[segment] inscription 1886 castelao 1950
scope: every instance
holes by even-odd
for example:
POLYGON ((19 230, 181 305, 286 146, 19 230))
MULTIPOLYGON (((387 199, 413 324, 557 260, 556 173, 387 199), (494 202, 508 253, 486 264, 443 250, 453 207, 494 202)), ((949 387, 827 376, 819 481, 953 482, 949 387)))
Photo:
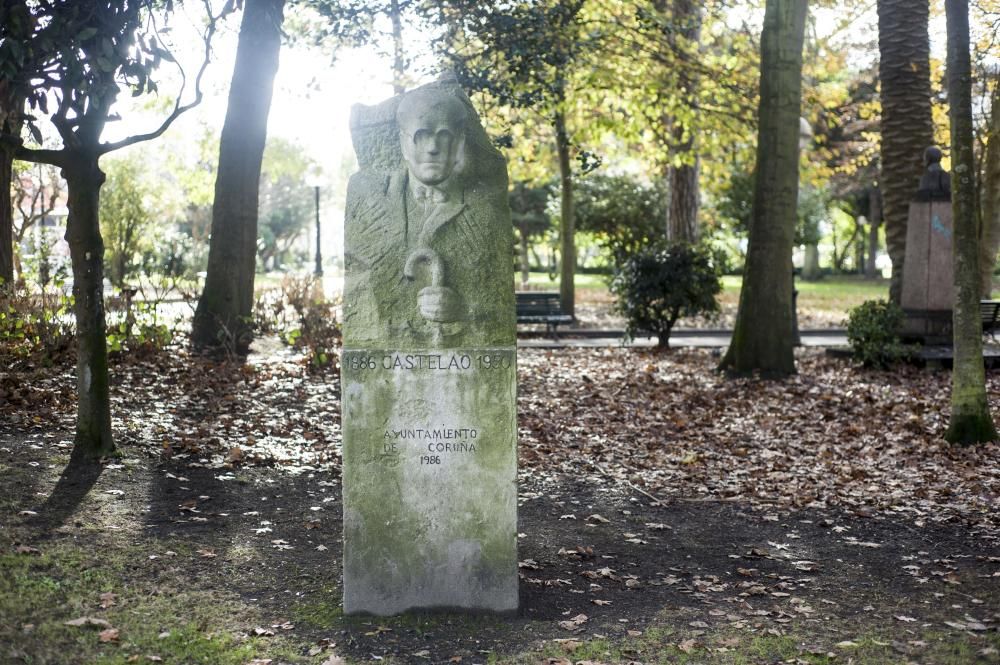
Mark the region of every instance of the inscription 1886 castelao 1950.
POLYGON ((347 361, 351 370, 373 370, 377 369, 396 370, 444 370, 495 369, 511 369, 513 361, 512 356, 500 353, 484 353, 468 354, 464 353, 440 354, 408 354, 385 354, 380 356, 360 354, 351 354, 347 361))

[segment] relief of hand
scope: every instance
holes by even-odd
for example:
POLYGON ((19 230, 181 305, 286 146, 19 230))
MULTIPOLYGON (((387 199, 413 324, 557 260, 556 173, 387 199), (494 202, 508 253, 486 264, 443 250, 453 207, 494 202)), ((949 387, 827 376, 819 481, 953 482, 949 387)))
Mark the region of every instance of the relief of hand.
POLYGON ((462 318, 462 304, 460 296, 452 288, 434 285, 422 288, 418 295, 418 302, 421 315, 428 320, 441 323, 455 322, 462 318))
POLYGON ((415 272, 417 264, 425 262, 430 266, 431 285, 423 288, 418 294, 418 304, 421 315, 427 320, 439 323, 447 323, 461 320, 463 312, 462 299, 456 291, 442 284, 444 280, 444 264, 441 258, 432 249, 424 247, 414 251, 408 258, 404 267, 404 274, 407 279, 415 279, 415 272))

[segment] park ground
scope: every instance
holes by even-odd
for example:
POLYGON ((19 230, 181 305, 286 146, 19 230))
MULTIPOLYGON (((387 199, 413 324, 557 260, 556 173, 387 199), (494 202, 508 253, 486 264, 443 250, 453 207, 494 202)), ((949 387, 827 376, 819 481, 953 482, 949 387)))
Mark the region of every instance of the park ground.
MULTIPOLYGON (((798 376, 779 382, 727 378, 715 372, 718 357, 708 350, 657 353, 619 348, 519 351, 519 564, 521 611, 510 617, 415 613, 393 618, 344 617, 340 609, 339 377, 335 369, 311 371, 304 355, 272 338, 262 338, 245 364, 193 356, 180 337, 164 350, 115 356, 113 398, 121 456, 97 465, 71 465, 74 375, 71 365, 12 364, 0 376, 0 663, 203 663, 207 664, 352 663, 895 663, 1000 663, 1000 446, 955 447, 941 439, 948 420, 949 373, 904 367, 888 372, 869 371, 816 350, 800 351, 798 376)), ((1000 405, 1000 374, 988 374, 993 413, 1000 405)))

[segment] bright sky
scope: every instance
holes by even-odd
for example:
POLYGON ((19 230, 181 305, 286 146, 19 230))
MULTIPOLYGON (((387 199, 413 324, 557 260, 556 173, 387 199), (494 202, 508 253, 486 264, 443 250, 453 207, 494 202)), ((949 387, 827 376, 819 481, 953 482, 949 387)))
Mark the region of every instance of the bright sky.
MULTIPOLYGON (((330 63, 330 56, 308 46, 283 44, 269 118, 268 135, 296 141, 321 165, 329 181, 340 170, 343 160, 353 158, 349 129, 350 108, 355 104, 374 104, 392 96, 391 63, 372 47, 338 50, 335 62, 330 63)), ((163 139, 168 142, 183 141, 185 136, 196 137, 204 125, 221 132, 228 100, 228 89, 234 66, 240 14, 236 14, 216 36, 213 60, 206 73, 204 85, 205 97, 201 105, 180 118, 163 139)), ((182 15, 174 20, 171 36, 184 46, 175 52, 191 78, 200 63, 201 52, 194 19, 182 15)), ((126 101, 121 112, 124 120, 109 126, 105 134, 106 141, 153 128, 163 115, 162 111, 137 110, 126 101)), ((160 75, 160 88, 163 93, 173 95, 177 88, 175 75, 164 70, 160 75)), ((419 35, 411 30, 407 37, 409 53, 415 54, 423 48, 419 35)), ((189 2, 187 12, 200 5, 189 2)), ((424 56, 417 66, 427 64, 424 56)))
MULTIPOLYGON (((353 164, 354 155, 349 128, 350 109, 355 104, 374 104, 392 96, 391 62, 372 47, 338 50, 335 63, 318 49, 300 45, 282 45, 269 118, 268 136, 288 139, 300 145, 322 170, 321 178, 335 196, 323 196, 320 216, 334 228, 323 236, 324 252, 337 253, 342 246, 341 227, 343 212, 341 205, 346 187, 344 163, 353 164)), ((135 149, 170 150, 194 157, 195 142, 206 128, 220 134, 228 105, 228 91, 235 60, 240 14, 235 14, 221 27, 214 40, 214 56, 203 81, 204 99, 199 106, 180 117, 159 141, 135 149)), ((201 63, 202 49, 198 26, 204 14, 197 14, 200 3, 177 5, 191 15, 181 13, 173 18, 169 37, 182 46, 172 50, 190 78, 184 101, 192 97, 194 75, 201 63)), ((124 120, 109 125, 103 136, 110 141, 154 129, 166 114, 161 102, 151 109, 148 95, 133 101, 123 94, 118 111, 124 120)), ((172 99, 178 88, 177 70, 162 69, 157 78, 161 93, 172 99)), ((404 34, 408 53, 416 55, 428 38, 411 30, 404 34)), ((426 57, 417 59, 416 69, 421 69, 429 63, 426 57)))

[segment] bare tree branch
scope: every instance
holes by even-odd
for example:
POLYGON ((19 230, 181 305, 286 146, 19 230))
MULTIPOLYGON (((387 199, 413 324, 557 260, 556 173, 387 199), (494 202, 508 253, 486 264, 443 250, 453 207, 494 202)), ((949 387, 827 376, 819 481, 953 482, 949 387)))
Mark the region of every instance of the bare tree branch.
POLYGON ((64 149, 59 150, 45 149, 35 149, 27 148, 22 145, 15 150, 15 158, 25 161, 48 164, 62 168, 66 167, 67 155, 64 149))
POLYGON ((224 8, 222 13, 217 16, 212 14, 209 0, 203 0, 209 17, 209 23, 204 35, 204 57, 195 80, 195 95, 193 100, 187 104, 181 105, 182 99, 187 80, 182 67, 178 64, 182 79, 181 88, 172 111, 156 130, 147 133, 130 136, 114 143, 101 143, 99 150, 101 155, 124 148, 128 146, 158 138, 167 130, 180 115, 200 104, 203 98, 203 92, 201 88, 203 76, 211 60, 211 43, 217 28, 218 21, 229 12, 224 8))

